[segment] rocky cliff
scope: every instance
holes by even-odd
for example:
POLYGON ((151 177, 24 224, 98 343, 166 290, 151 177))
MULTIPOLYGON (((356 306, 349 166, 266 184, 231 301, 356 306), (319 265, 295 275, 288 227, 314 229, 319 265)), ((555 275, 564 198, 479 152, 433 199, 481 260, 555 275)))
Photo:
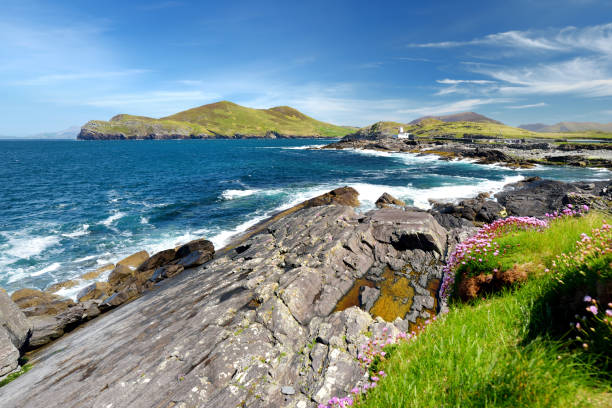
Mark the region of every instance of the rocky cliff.
POLYGON ((43 406, 52 407, 146 407, 159 406, 198 407, 236 406, 262 407, 277 406, 311 407, 335 394, 348 392, 365 375, 356 359, 358 348, 385 327, 392 333, 407 329, 413 324, 434 314, 437 306, 435 289, 441 276, 441 260, 446 252, 447 233, 430 214, 391 207, 360 215, 351 206, 332 204, 301 209, 272 223, 220 257, 200 267, 187 270, 177 277, 161 282, 153 291, 89 323, 82 329, 66 335, 36 355, 33 370, 0 389, 0 398, 6 406, 21 407, 43 406))

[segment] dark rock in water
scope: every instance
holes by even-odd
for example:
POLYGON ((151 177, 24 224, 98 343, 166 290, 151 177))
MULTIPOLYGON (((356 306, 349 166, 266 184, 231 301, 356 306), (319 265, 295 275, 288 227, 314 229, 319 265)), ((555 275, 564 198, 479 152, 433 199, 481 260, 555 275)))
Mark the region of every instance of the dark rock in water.
POLYGON ((176 253, 176 258, 182 258, 186 256, 195 251, 199 251, 203 253, 207 253, 210 254, 210 259, 212 259, 212 255, 214 255, 214 248, 213 243, 205 239, 197 239, 185 244, 178 249, 176 253))
POLYGON ((500 213, 502 212, 503 208, 499 203, 494 201, 489 200, 482 203, 482 205, 478 211, 476 215, 475 220, 487 223, 490 223, 500 217, 500 213))
MULTIPOLYGON (((393 338, 399 331, 392 321, 404 328, 429 315, 435 305, 427 289, 442 277, 440 250, 444 252, 447 240, 446 233, 429 214, 394 208, 383 209, 381 217, 371 212, 364 216, 347 205, 319 205, 309 208, 302 208, 280 218, 276 217, 255 234, 240 242, 241 251, 231 250, 200 267, 183 271, 179 279, 167 280, 157 289, 90 322, 86 328, 72 332, 38 352, 39 363, 27 374, 0 389, 3 404, 11 407, 122 406, 138 407, 166 406, 170 400, 177 406, 211 407, 232 406, 266 407, 271 406, 313 407, 335 395, 347 395, 365 374, 356 358, 361 346, 369 341, 368 335, 381 336, 384 328, 393 338), (361 279, 376 280, 382 291, 371 309, 376 319, 357 307, 361 279), (393 292, 407 301, 396 308, 393 292), (283 393, 282 388, 294 387, 295 393, 283 393)), ((100 310, 130 301, 129 290, 138 291, 131 285, 100 303, 100 310)), ((356 197, 349 194, 344 203, 354 203, 356 197)))
POLYGON ((374 288, 367 286, 360 287, 360 292, 359 297, 360 307, 366 311, 368 311, 372 308, 374 304, 378 299, 380 295, 380 289, 374 288))
POLYGON ((176 256, 176 249, 168 249, 159 252, 155 254, 141 264, 138 268, 139 271, 143 271, 151 269, 155 269, 159 267, 167 264, 175 260, 176 256))
POLYGON ((391 205, 400 206, 405 206, 405 202, 394 197, 387 193, 383 193, 383 194, 375 203, 376 207, 381 208, 383 208, 387 207, 391 205))
POLYGON ((31 335, 32 326, 24 314, 3 289, 0 289, 0 378, 18 368, 18 360, 20 356, 20 351, 24 346, 31 335))

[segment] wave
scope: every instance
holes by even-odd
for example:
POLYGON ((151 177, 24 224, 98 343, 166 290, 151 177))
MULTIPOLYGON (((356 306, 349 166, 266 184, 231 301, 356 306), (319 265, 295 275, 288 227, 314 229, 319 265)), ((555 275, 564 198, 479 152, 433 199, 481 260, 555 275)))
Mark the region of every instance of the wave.
POLYGON ((238 190, 236 189, 229 189, 227 190, 226 190, 221 193, 221 197, 226 200, 232 200, 236 198, 239 198, 249 196, 255 194, 261 190, 255 189, 238 190))
POLYGON ((55 271, 59 269, 61 265, 59 262, 55 262, 50 265, 46 267, 39 271, 30 274, 30 276, 38 276, 42 275, 46 273, 55 271))
POLYGON ((75 259, 73 262, 77 263, 81 263, 87 261, 92 260, 98 257, 95 255, 89 255, 91 256, 87 256, 80 258, 75 259))
POLYGON ((118 211, 105 219, 99 223, 108 227, 115 222, 115 221, 120 219, 126 215, 126 214, 120 211, 118 211))
POLYGON ((314 145, 299 146, 291 147, 280 147, 280 149, 285 150, 309 150, 318 149, 323 147, 327 145, 325 144, 316 144, 314 145))
POLYGON ((40 254, 48 248, 58 244, 60 242, 60 238, 55 235, 50 236, 34 237, 31 236, 17 237, 8 237, 7 248, 3 253, 16 258, 27 259, 40 254))
POLYGON ((69 238, 73 238, 85 235, 89 233, 89 225, 87 224, 83 224, 80 228, 70 233, 65 233, 61 235, 69 238))

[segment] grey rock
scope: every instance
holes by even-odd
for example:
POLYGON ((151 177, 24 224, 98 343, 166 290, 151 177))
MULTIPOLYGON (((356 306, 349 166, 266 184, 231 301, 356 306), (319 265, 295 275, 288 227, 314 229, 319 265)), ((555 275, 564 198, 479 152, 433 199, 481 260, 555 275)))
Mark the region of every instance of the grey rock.
POLYGON ((20 356, 20 353, 13 343, 10 336, 4 326, 0 326, 0 379, 4 376, 10 373, 15 370, 18 366, 18 360, 20 356))
POLYGON ((281 393, 285 395, 294 395, 295 393, 295 389, 291 386, 283 386, 281 389, 281 393))
MULTIPOLYGON (((447 232, 427 213, 388 208, 364 216, 345 204, 355 204, 354 194, 348 190, 345 198, 325 206, 325 200, 269 221, 255 234, 236 242, 232 249, 198 267, 186 269, 174 278, 161 281, 154 289, 135 299, 138 289, 131 283, 97 305, 100 311, 109 311, 37 352, 35 368, 0 390, 3 404, 16 407, 45 406, 139 407, 166 406, 170 401, 178 407, 208 407, 245 405, 251 407, 281 406, 310 408, 336 395, 346 395, 363 377, 363 371, 356 359, 359 348, 367 342, 366 332, 376 333, 394 324, 375 319, 357 307, 337 308, 339 302, 355 286, 358 279, 376 280, 383 287, 388 264, 397 267, 392 279, 407 279, 412 286, 440 278, 439 259, 447 244, 447 232), (282 386, 293 386, 295 394, 283 394, 282 386)), ((40 318, 35 324, 38 342, 53 338, 79 320, 89 319, 89 309, 94 303, 74 306, 61 316, 40 318)), ((157 254, 146 261, 147 280, 155 275, 154 269, 176 265, 176 253, 172 250, 162 255, 157 254)), ((408 315, 421 316, 429 300, 424 298, 408 315)))
POLYGON ((209 241, 205 239, 198 239, 190 242, 181 246, 176 252, 176 258, 182 258, 186 256, 195 251, 199 251, 203 254, 209 254, 209 259, 211 259, 215 252, 213 244, 209 241))
POLYGON ((196 250, 191 252, 179 260, 178 259, 178 264, 184 267, 184 268, 188 268, 201 265, 207 262, 212 259, 213 253, 211 252, 200 250, 196 250))
POLYGON ((378 299, 380 295, 380 291, 379 289, 366 286, 362 286, 360 289, 359 299, 360 305, 365 311, 369 311, 373 306, 378 299))
POLYGON ((3 328, 11 342, 17 349, 21 349, 27 341, 31 334, 32 326, 27 319, 25 315, 15 303, 10 298, 4 290, 0 289, 0 327, 3 328))
POLYGON ((62 336, 64 333, 62 322, 54 316, 43 315, 45 316, 37 316, 29 317, 28 319, 33 328, 32 331, 32 335, 29 341, 29 347, 39 347, 48 343, 62 336))

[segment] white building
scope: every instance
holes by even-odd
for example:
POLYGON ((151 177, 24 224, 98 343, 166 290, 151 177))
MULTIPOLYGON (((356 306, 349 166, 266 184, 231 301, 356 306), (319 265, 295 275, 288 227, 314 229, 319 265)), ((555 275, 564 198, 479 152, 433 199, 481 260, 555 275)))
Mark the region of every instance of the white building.
POLYGON ((412 135, 408 132, 404 132, 404 131, 403 127, 400 127, 399 130, 398 134, 393 136, 396 139, 410 139, 412 135))

